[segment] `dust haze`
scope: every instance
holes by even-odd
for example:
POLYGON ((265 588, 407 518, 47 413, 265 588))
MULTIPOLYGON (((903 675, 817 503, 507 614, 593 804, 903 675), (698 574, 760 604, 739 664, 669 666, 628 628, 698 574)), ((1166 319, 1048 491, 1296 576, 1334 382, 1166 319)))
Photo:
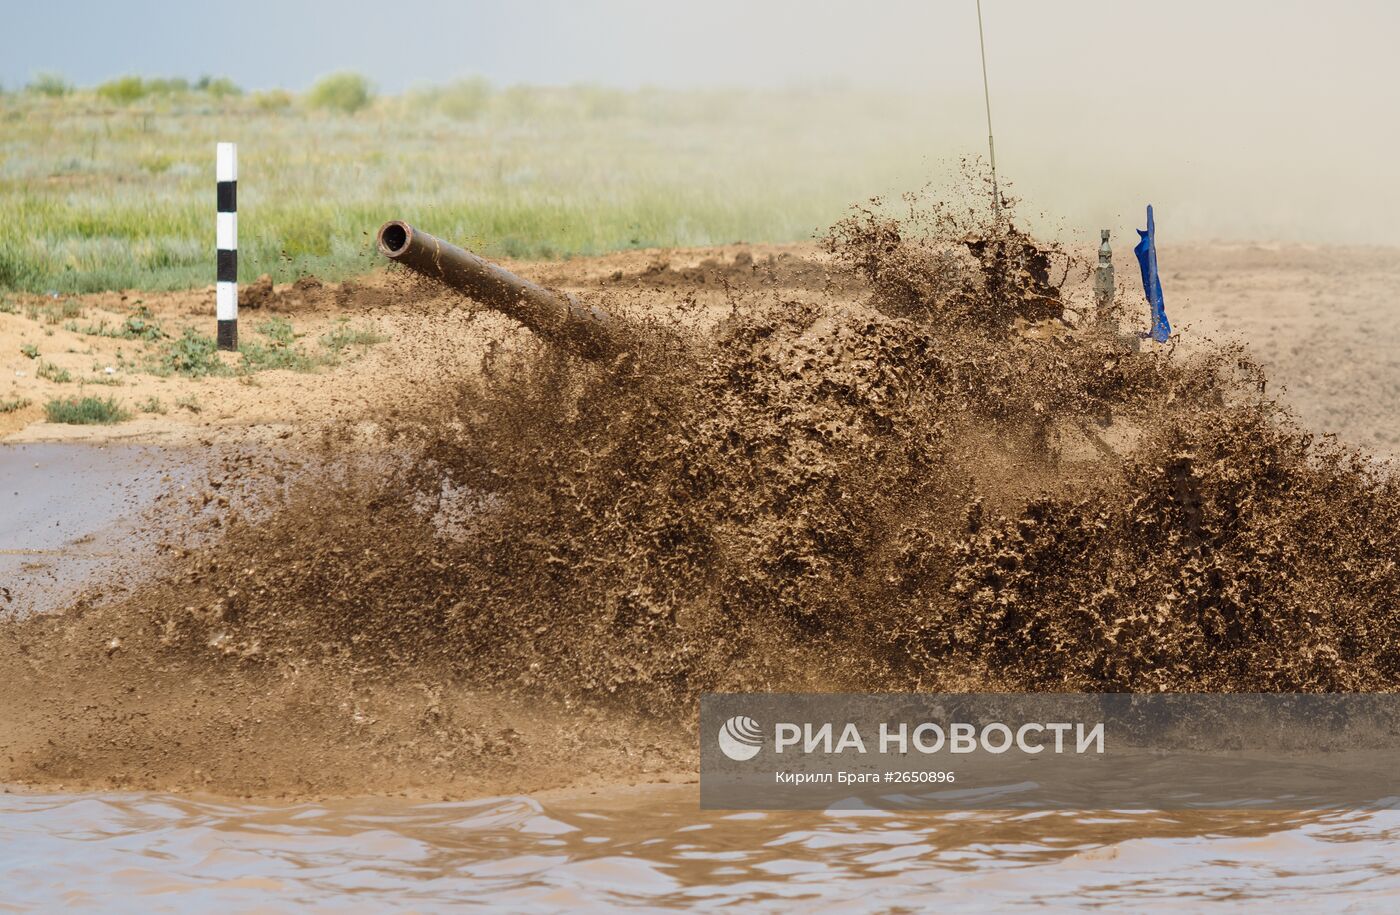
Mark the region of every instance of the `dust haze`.
MULTIPOLYGON (((1027 203, 1023 211, 1039 232, 1081 235, 1103 226, 1128 234, 1149 201, 1157 207, 1162 242, 1228 240, 1400 244, 1400 229, 1390 215, 1400 198, 1389 160, 1400 133, 1395 117, 1400 68, 1389 46, 1400 25, 1400 8, 1375 1, 1338 4, 1185 2, 1151 6, 1105 2, 1035 3, 1018 0, 985 0, 983 7, 999 164, 1027 203)), ((327 19, 316 4, 249 2, 232 21, 215 9, 150 1, 82 11, 91 27, 73 33, 63 9, 35 7, 9 10, 0 43, 0 83, 12 90, 40 70, 60 69, 83 85, 126 73, 225 74, 248 88, 303 88, 328 71, 348 69, 366 73, 385 94, 480 75, 500 86, 594 84, 632 89, 645 87, 869 93, 873 112, 845 129, 878 134, 885 145, 924 156, 924 174, 912 168, 904 187, 941 178, 943 162, 986 150, 974 0, 927 3, 780 2, 661 5, 624 0, 583 5, 558 2, 512 4, 422 2, 406 17, 364 0, 342 4, 342 15, 327 19)), ((815 124, 811 156, 823 156, 822 130, 839 116, 834 111, 827 123, 815 124)), ((858 173, 866 164, 854 157, 846 165, 858 173)))

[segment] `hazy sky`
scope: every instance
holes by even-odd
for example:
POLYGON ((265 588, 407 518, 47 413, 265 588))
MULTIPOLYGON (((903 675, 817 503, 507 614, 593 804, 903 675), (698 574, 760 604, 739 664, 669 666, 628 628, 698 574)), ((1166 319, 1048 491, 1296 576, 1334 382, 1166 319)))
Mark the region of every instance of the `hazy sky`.
MULTIPOLYGON (((1395 177, 1394 151, 1400 143, 1400 2, 1262 0, 983 0, 999 157, 1028 199, 1090 224, 1139 219, 1137 201, 1152 200, 1173 211, 1178 228, 1196 235, 1400 243, 1400 181, 1395 177)), ((682 3, 657 0, 523 0, 518 2, 238 0, 231 2, 0 0, 0 84, 13 89, 38 71, 53 70, 84 86, 127 73, 176 76, 227 75, 246 88, 304 88, 319 76, 338 69, 359 70, 386 92, 480 74, 499 84, 596 82, 620 86, 897 86, 933 93, 944 100, 927 108, 931 122, 947 122, 959 148, 982 133, 975 0, 929 0, 925 2, 749 0, 682 3)))
MULTIPOLYGON (((977 88, 975 0, 907 2, 805 0, 715 0, 687 3, 656 0, 523 0, 519 2, 239 0, 227 3, 150 0, 0 0, 0 82, 12 88, 40 70, 59 70, 82 85, 124 74, 227 75, 249 88, 301 88, 328 71, 349 67, 367 73, 386 91, 478 73, 502 83, 595 81, 619 85, 774 85, 842 82, 977 88)), ((1400 30, 1400 5, 1393 2, 1287 2, 1283 0, 1193 0, 1149 3, 1120 0, 984 0, 994 90, 1043 89, 1080 95, 1128 92, 1138 80, 1206 101, 1250 104, 1295 92, 1345 103, 1359 95, 1371 98, 1398 74, 1392 47, 1400 30)))

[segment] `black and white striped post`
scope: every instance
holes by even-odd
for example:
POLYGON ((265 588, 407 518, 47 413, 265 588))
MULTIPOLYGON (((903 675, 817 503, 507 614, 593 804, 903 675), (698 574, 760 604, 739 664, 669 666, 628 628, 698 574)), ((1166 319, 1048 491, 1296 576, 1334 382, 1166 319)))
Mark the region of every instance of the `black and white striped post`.
POLYGON ((238 350, 237 317, 237 227, 236 196, 237 174, 237 148, 235 143, 218 143, 216 149, 217 210, 216 221, 216 245, 217 249, 216 286, 217 343, 220 350, 233 351, 238 350))

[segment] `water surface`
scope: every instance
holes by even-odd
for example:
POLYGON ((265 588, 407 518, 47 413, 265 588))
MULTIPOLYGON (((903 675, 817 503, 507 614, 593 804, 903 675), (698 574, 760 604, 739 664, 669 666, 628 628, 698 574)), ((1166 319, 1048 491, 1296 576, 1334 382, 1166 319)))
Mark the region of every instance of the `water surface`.
POLYGON ((818 813, 700 812, 694 786, 618 790, 543 802, 525 796, 440 804, 388 799, 282 804, 241 802, 152 794, 0 794, 0 908, 31 909, 78 906, 127 911, 222 909, 288 911, 309 906, 339 911, 440 910, 471 905, 515 912, 611 910, 623 904, 653 909, 739 906, 744 911, 828 910, 878 912, 920 909, 1002 911, 1032 906, 1179 911, 1211 905, 1270 911, 1391 911, 1400 901, 1400 812, 1304 814, 1256 813, 818 813))
POLYGON ((148 516, 160 495, 185 492, 199 471, 199 457, 182 450, 130 444, 53 443, 49 444, 0 444, 0 589, 0 611, 40 612, 59 608, 89 584, 112 582, 122 575, 143 570, 155 563, 155 549, 148 516))

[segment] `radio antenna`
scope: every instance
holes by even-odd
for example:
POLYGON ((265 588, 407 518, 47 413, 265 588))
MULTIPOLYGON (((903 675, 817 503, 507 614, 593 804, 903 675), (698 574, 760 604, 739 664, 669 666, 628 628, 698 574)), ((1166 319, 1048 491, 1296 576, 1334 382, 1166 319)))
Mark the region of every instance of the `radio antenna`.
POLYGON ((993 207, 995 220, 999 225, 1001 217, 1001 203, 997 179, 995 151, 990 103, 990 96, 986 62, 985 43, 980 0, 976 0, 983 83, 988 132, 988 140, 993 196, 993 207))

